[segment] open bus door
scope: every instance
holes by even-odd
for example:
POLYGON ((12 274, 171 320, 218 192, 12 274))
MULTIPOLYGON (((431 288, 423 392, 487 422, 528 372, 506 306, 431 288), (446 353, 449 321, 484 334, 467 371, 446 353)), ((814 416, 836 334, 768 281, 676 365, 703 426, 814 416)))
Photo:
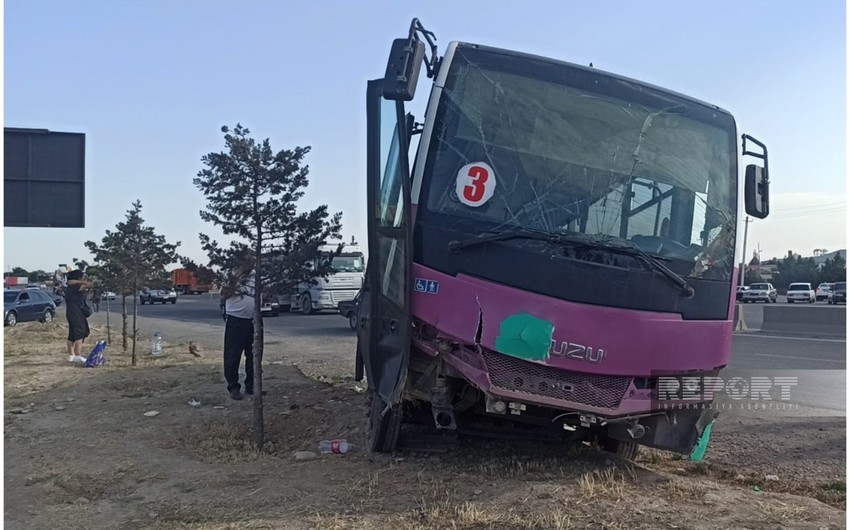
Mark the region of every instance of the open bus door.
POLYGON ((370 393, 370 448, 374 451, 392 451, 396 445, 401 416, 401 400, 406 380, 410 353, 411 315, 411 247, 410 174, 408 164, 408 136, 402 101, 393 101, 383 98, 384 80, 372 80, 367 85, 367 197, 369 262, 360 306, 358 336, 358 363, 365 371, 370 393))

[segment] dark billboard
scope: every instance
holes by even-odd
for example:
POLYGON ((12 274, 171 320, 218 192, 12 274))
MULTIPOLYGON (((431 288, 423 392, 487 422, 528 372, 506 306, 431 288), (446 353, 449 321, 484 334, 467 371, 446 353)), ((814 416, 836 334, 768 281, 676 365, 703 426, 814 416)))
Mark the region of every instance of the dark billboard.
POLYGON ((4 128, 4 227, 54 227, 85 228, 84 194, 85 190, 85 135, 81 133, 56 132, 40 129, 4 128))

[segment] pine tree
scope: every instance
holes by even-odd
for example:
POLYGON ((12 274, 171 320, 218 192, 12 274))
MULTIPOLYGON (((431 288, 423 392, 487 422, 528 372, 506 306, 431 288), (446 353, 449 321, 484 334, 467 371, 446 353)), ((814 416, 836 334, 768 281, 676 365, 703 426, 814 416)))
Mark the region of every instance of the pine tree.
POLYGON ((332 271, 329 260, 319 260, 319 246, 330 239, 338 239, 341 228, 341 213, 330 215, 325 204, 310 211, 298 213, 297 205, 309 183, 307 177, 309 169, 303 160, 310 151, 310 146, 273 151, 268 138, 259 143, 251 138, 249 130, 238 124, 233 130, 223 126, 225 151, 208 153, 200 159, 206 167, 199 172, 193 182, 207 199, 207 209, 200 212, 202 219, 221 228, 224 234, 235 238, 228 247, 223 247, 206 235, 201 234, 201 243, 210 260, 209 267, 225 274, 247 258, 253 261, 255 282, 254 311, 254 417, 253 440, 258 449, 264 445, 262 385, 263 331, 261 313, 261 298, 264 290, 327 275, 332 271), (312 268, 306 265, 310 260, 318 264, 312 268))
POLYGON ((122 300, 122 326, 123 348, 127 351, 127 305, 126 298, 129 293, 133 298, 133 319, 131 364, 136 366, 137 320, 137 310, 138 298, 136 294, 142 286, 151 283, 161 283, 167 276, 165 267, 179 260, 176 250, 180 243, 171 244, 167 243, 164 236, 157 234, 152 226, 146 226, 141 214, 142 206, 138 199, 127 212, 125 220, 117 224, 114 231, 107 230, 99 245, 89 240, 84 244, 94 256, 94 263, 108 271, 111 283, 120 288, 122 300))

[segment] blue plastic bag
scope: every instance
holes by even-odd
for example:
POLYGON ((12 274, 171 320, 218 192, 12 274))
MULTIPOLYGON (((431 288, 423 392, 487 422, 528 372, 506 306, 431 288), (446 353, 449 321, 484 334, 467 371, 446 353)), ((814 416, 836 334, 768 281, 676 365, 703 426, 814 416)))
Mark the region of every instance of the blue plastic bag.
POLYGON ((97 366, 103 365, 107 363, 107 359, 104 354, 107 345, 106 341, 102 340, 97 342, 95 346, 89 355, 85 363, 85 368, 91 368, 97 366))

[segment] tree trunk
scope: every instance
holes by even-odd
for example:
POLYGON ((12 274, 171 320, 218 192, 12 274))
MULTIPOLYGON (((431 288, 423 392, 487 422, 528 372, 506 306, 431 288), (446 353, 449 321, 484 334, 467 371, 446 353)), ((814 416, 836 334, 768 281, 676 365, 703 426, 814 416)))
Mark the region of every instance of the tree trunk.
POLYGON ((258 226, 257 231, 257 240, 255 252, 254 283, 254 330, 253 353, 254 375, 254 407, 253 440, 256 447, 260 450, 264 444, 263 398, 262 394, 263 388, 262 366, 263 350, 263 340, 264 334, 261 307, 262 292, 263 288, 261 265, 262 233, 258 226))
POLYGON ((106 315, 107 337, 107 344, 112 345, 111 337, 110 316, 109 305, 109 301, 108 297, 105 297, 106 307, 106 315))
POLYGON ((138 297, 134 296, 133 299, 133 341, 131 357, 131 365, 135 367, 137 358, 136 355, 137 331, 137 325, 138 297))
POLYGON ((124 352, 126 352, 128 348, 127 318, 126 294, 122 294, 122 343, 124 352))

